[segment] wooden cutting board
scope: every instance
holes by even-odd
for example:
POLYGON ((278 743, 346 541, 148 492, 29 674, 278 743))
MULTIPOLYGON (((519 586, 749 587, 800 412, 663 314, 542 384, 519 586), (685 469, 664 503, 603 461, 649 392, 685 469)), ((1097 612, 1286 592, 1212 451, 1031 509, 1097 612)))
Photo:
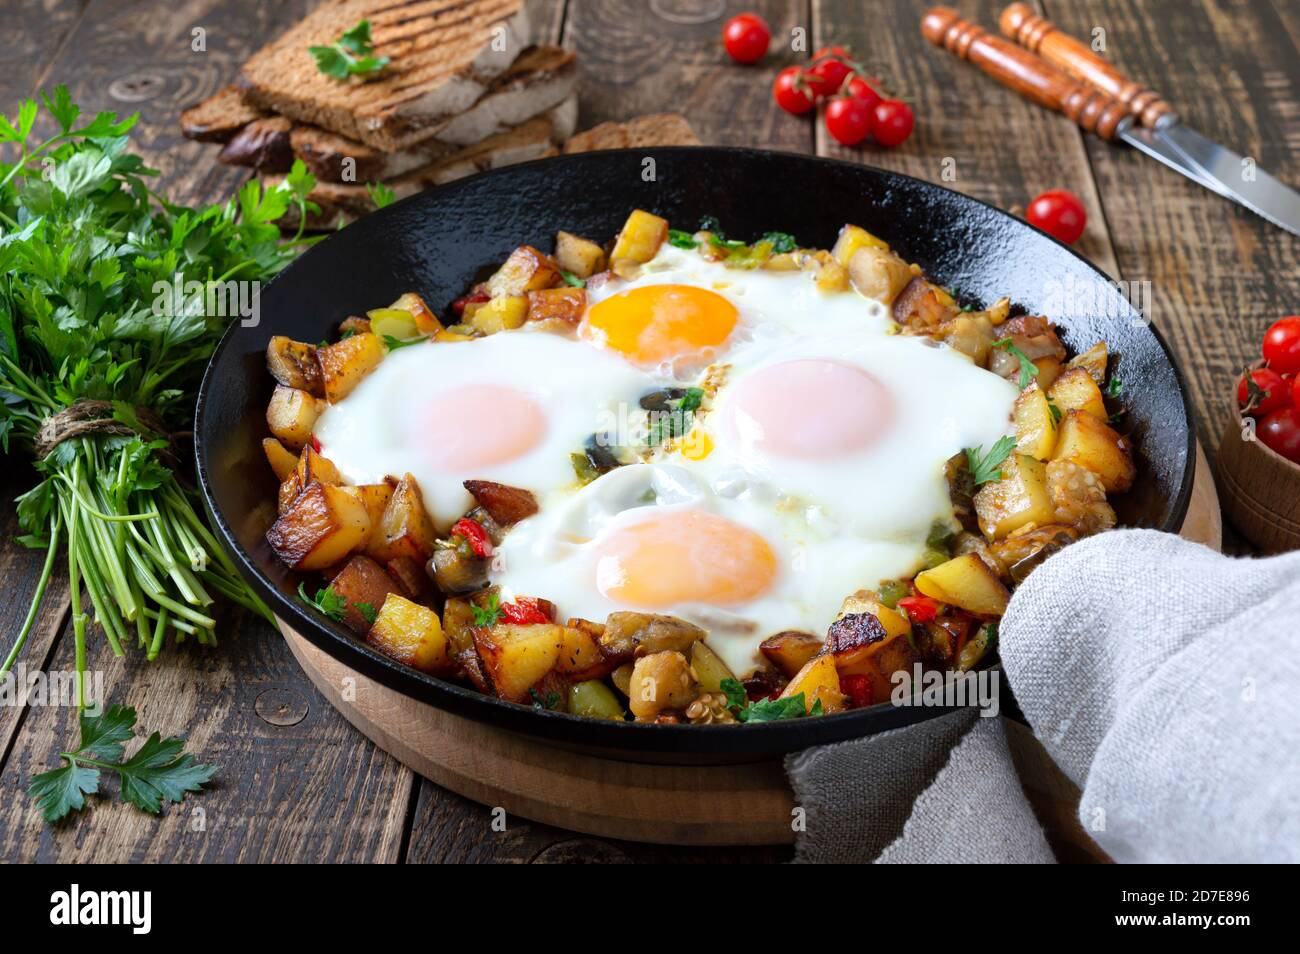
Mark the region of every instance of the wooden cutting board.
MULTIPOLYGON (((792 813, 795 806, 780 760, 716 767, 649 765, 598 758, 550 747, 536 741, 457 716, 407 697, 352 670, 281 622, 279 626, 298 661, 321 692, 355 727, 410 768, 438 784, 492 808, 554 826, 603 837, 683 845, 783 844, 793 842, 792 813)), ((1075 812, 1080 792, 1056 767, 1030 732, 1008 721, 1008 734, 1022 782, 1057 850, 1081 859, 1106 860, 1079 826, 1075 812)), ((1220 550, 1222 529, 1218 500, 1209 466, 1199 448, 1192 502, 1181 534, 1220 550)))

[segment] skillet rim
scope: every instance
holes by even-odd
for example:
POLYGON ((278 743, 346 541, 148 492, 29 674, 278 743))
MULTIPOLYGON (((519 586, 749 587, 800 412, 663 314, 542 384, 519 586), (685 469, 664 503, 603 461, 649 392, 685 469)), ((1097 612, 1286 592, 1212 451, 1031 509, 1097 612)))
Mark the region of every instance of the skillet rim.
MULTIPOLYGON (((287 625, 329 655, 405 696, 462 717, 484 722, 551 744, 629 761, 665 761, 719 764, 772 757, 812 746, 862 737, 945 714, 955 706, 898 707, 887 703, 811 719, 777 721, 724 730, 709 726, 604 721, 519 705, 407 668, 367 645, 341 624, 320 618, 266 577, 216 507, 208 466, 209 447, 202 424, 213 391, 219 389, 212 373, 242 326, 232 321, 215 348, 203 375, 196 402, 194 435, 196 475, 204 506, 224 550, 239 566, 243 577, 287 625)), ((778 156, 819 165, 861 171, 919 189, 947 193, 951 201, 971 203, 1045 237, 1108 283, 1114 281, 1077 251, 989 202, 926 180, 863 163, 787 151, 734 146, 681 146, 611 150, 547 157, 486 172, 417 193, 366 217, 382 216, 403 206, 436 201, 488 179, 507 178, 547 162, 558 167, 633 157, 709 152, 724 160, 746 161, 778 156)), ((1155 529, 1175 533, 1182 525, 1189 506, 1196 463, 1196 430, 1185 375, 1174 353, 1152 319, 1144 321, 1175 377, 1186 438, 1183 473, 1165 521, 1155 529)), ((311 249, 292 262, 267 288, 306 268, 311 249)), ((1000 679, 1006 708, 1016 711, 1004 681, 1000 679)))

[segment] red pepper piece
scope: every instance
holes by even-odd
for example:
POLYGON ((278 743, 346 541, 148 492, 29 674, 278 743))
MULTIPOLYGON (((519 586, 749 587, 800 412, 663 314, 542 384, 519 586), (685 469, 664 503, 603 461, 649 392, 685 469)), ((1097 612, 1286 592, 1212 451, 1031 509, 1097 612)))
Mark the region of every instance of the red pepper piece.
POLYGON ((469 518, 462 518, 455 523, 451 529, 452 536, 458 535, 465 538, 476 556, 484 558, 491 556, 493 551, 492 545, 485 529, 477 522, 469 518))
POLYGON ((501 604, 500 610, 506 622, 518 625, 526 625, 550 622, 550 618, 540 606, 537 598, 521 596, 513 602, 501 604))
POLYGON ((869 706, 873 703, 874 694, 872 684, 866 675, 858 674, 840 675, 840 689, 849 696, 851 708, 861 708, 869 706))
POLYGON ((925 596, 909 596, 898 599, 897 606, 907 611, 909 619, 913 622, 933 622, 939 613, 942 605, 939 601, 925 596))
POLYGON ((468 304, 485 302, 490 300, 490 296, 484 292, 478 292, 465 295, 453 301, 450 307, 457 315, 463 315, 465 309, 468 304))
POLYGON ((310 439, 310 443, 316 453, 322 453, 322 446, 318 438, 313 434, 310 439))

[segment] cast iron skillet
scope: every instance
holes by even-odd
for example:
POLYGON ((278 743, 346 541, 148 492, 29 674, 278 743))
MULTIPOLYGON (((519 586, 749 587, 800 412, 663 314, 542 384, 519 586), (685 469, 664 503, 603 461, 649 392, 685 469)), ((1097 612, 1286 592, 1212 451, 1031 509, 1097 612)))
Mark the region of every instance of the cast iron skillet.
POLYGON ((1193 433, 1182 377, 1162 339, 1092 265, 1059 243, 995 208, 939 186, 870 167, 803 156, 746 149, 664 148, 579 154, 518 165, 427 191, 354 223, 305 254, 261 293, 259 327, 232 326, 219 345, 203 380, 197 408, 196 449, 200 486, 224 544, 247 578, 284 621, 342 662, 418 700, 554 744, 633 761, 700 763, 750 760, 881 731, 940 714, 944 709, 878 706, 828 717, 727 728, 599 722, 509 704, 397 665, 307 607, 295 595, 300 576, 279 564, 262 537, 275 515, 275 484, 258 442, 267 434, 263 416, 274 383, 263 365, 266 342, 273 333, 311 342, 333 335, 341 319, 390 302, 409 289, 419 292, 439 312, 523 242, 548 250, 559 228, 603 242, 616 233, 631 208, 644 208, 689 229, 705 214, 717 216, 728 235, 750 240, 769 230, 789 231, 805 246, 828 248, 846 221, 879 235, 965 301, 986 304, 1005 294, 1021 309, 1055 318, 1072 353, 1103 339, 1109 344, 1114 369, 1124 382, 1125 429, 1138 447, 1139 482, 1118 503, 1123 524, 1173 530, 1180 526, 1188 505, 1194 461, 1193 433))

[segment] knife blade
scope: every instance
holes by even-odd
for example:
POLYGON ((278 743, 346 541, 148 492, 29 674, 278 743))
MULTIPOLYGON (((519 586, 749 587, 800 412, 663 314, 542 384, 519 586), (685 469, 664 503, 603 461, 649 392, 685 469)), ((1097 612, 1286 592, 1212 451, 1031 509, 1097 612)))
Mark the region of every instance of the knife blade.
POLYGON ((1157 136, 1150 130, 1133 124, 1127 124, 1120 127, 1118 134, 1120 138, 1134 148, 1212 191, 1226 198, 1231 198, 1223 190, 1221 184, 1189 160, 1165 139, 1157 136))

